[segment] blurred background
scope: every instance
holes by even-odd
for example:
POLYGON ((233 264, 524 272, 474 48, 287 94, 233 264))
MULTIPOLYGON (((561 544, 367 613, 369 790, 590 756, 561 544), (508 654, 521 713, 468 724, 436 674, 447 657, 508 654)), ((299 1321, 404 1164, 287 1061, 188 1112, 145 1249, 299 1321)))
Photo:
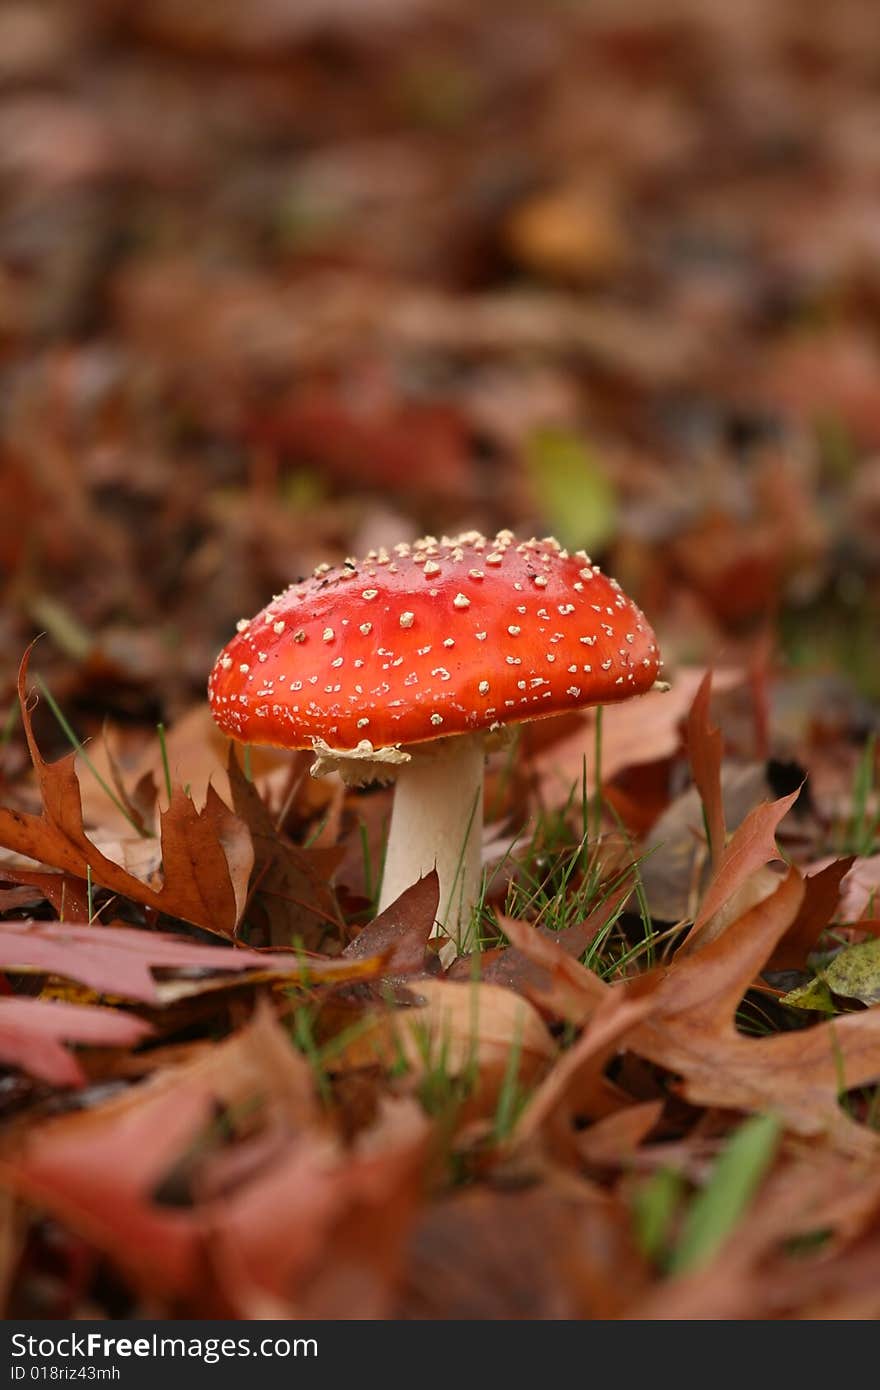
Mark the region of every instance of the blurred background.
MULTIPOLYGON (((0 459, 0 708, 12 709, 16 667, 27 641, 45 631, 38 664, 79 728, 175 719, 202 695, 210 663, 236 622, 315 564, 429 532, 506 527, 587 548, 643 605, 659 632, 669 668, 708 661, 808 676, 811 709, 863 738, 880 691, 877 655, 880 545, 880 53, 875 0, 630 0, 138 0, 8 0, 0 9, 0 325, 2 440, 0 459)), ((47 746, 65 738, 47 715, 47 746)))

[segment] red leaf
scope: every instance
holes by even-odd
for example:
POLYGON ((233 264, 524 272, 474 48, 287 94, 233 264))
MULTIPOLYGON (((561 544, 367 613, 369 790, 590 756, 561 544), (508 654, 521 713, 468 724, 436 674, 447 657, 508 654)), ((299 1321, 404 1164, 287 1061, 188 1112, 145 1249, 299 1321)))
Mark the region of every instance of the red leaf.
POLYGON ((116 1046, 134 1045, 153 1031, 149 1024, 113 1010, 90 1006, 84 1007, 61 1002, 19 997, 0 999, 0 1056, 5 1064, 18 1067, 41 1080, 60 1086, 80 1086, 86 1079, 78 1063, 65 1047, 63 1043, 116 1046))
MULTIPOLYGON (((163 994, 151 976, 153 967, 185 969, 196 967, 215 973, 252 971, 318 983, 327 980, 336 983, 377 973, 382 959, 375 956, 356 965, 296 953, 273 953, 198 944, 181 937, 135 928, 36 922, 0 922, 0 968, 43 971, 78 981, 99 992, 155 1004, 163 1002, 163 994)), ((212 985, 209 977, 194 984, 194 992, 212 985)))
POLYGON ((348 1154, 342 1155, 333 1141, 313 1131, 288 1148, 287 1153, 258 1179, 214 1208, 211 1235, 216 1265, 232 1303, 244 1317, 289 1316, 295 1307, 299 1317, 381 1317, 390 1315, 390 1294, 404 1255, 404 1243, 421 1193, 430 1127, 414 1102, 397 1100, 384 1103, 378 1122, 348 1154))
POLYGON ((150 1195, 170 1167, 210 1118, 212 1100, 204 1088, 180 1079, 174 1088, 135 1096, 41 1126, 27 1144, 24 1153, 0 1164, 0 1175, 17 1193, 58 1217, 73 1230, 113 1257, 139 1283, 174 1296, 195 1279, 198 1267, 198 1228, 190 1211, 151 1203, 150 1195))
MULTIPOLYGON (((20 1150, 0 1160, 2 1184, 54 1215, 107 1254, 138 1285, 165 1297, 199 1299, 207 1315, 218 1316, 206 1284, 203 1205, 197 1211, 160 1204, 152 1195, 222 1106, 233 1112, 246 1107, 250 1120, 255 1122, 255 1098, 287 1136, 316 1123, 317 1109, 309 1066, 291 1044, 269 1005, 262 1005, 245 1028, 223 1043, 212 1045, 185 1064, 166 1068, 149 1082, 92 1109, 44 1122, 27 1134, 20 1150)), ((95 1016, 106 1012, 91 1008, 75 1011, 95 1016)))

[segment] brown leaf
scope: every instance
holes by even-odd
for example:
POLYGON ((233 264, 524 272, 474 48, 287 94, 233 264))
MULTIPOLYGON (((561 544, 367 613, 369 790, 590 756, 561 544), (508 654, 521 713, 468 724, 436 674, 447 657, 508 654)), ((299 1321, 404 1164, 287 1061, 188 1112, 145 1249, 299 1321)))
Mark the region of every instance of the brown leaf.
MULTIPOLYGON (((207 1315, 217 1315, 215 1296, 211 1292, 204 1238, 204 1208, 175 1207, 155 1200, 155 1193, 169 1173, 193 1145, 221 1104, 230 1115, 243 1114, 251 1125, 264 1113, 291 1135, 316 1123, 319 1114, 308 1064, 295 1050, 269 1007, 262 1006, 248 1026, 222 1044, 207 1044, 189 1063, 167 1067, 148 1082, 100 1106, 45 1122, 26 1136, 23 1146, 0 1161, 0 1183, 60 1220, 107 1254, 138 1287, 170 1299, 188 1297, 207 1315)), ((106 1011, 91 1008, 77 1011, 98 1016, 106 1011)))
MULTIPOLYGON (((672 689, 666 692, 652 691, 636 699, 605 707, 602 718, 601 776, 608 781, 625 768, 670 757, 677 751, 680 742, 679 727, 705 674, 702 670, 682 669, 677 672, 672 689)), ((581 717, 579 730, 537 753, 533 759, 545 799, 552 804, 569 793, 572 785, 580 786, 585 765, 588 791, 595 791, 595 714, 589 710, 581 717)), ((735 687, 742 679, 742 673, 736 670, 716 672, 714 679, 716 691, 735 687)))
POLYGON ((304 849, 292 844, 277 828, 255 785, 244 776, 231 743, 227 770, 234 811, 249 831, 254 853, 254 868, 248 918, 259 928, 263 920, 268 944, 288 946, 297 941, 306 949, 319 950, 329 927, 340 936, 343 930, 337 903, 328 879, 341 861, 344 851, 340 848, 304 849))
POLYGON ((631 1105, 601 1118, 578 1137, 577 1148, 582 1158, 589 1164, 602 1167, 616 1167, 626 1163, 659 1122, 664 1106, 662 1099, 631 1105))
POLYGON ((807 1136, 826 1135, 841 1151, 874 1154, 880 1145, 877 1137, 848 1118, 838 1104, 839 1091, 875 1082, 880 1073, 880 1010, 871 1009, 794 1032, 754 1040, 737 1032, 733 1016, 743 996, 798 913, 803 897, 803 880, 793 868, 775 892, 751 909, 715 940, 633 984, 610 986, 558 951, 522 922, 515 925, 516 944, 549 969, 550 986, 534 993, 536 1003, 579 1025, 592 1018, 611 992, 627 987, 638 999, 644 991, 653 996, 651 1014, 627 1035, 627 1049, 683 1078, 680 1091, 691 1104, 749 1111, 775 1110, 795 1133, 807 1136))
POLYGON ((610 991, 579 1039, 562 1055, 529 1100, 521 1116, 511 1139, 511 1147, 526 1144, 540 1135, 553 1153, 562 1158, 576 1159, 578 1151, 573 1124, 575 1118, 603 1116, 621 1108, 624 1099, 604 1077, 604 1068, 622 1040, 652 1009, 651 999, 633 1000, 619 990, 610 991))
POLYGON ((44 1081, 60 1086, 78 1086, 84 1084, 86 1078, 78 1062, 65 1048, 64 1042, 85 1045, 120 1046, 135 1045, 153 1031, 148 1023, 112 1010, 30 998, 2 998, 0 1002, 0 1057, 6 1065, 15 1066, 44 1081))
MULTIPOLYGON (((709 860, 703 809, 698 789, 692 785, 670 802, 653 823, 643 845, 645 856, 641 865, 642 888, 650 911, 656 919, 672 923, 696 916, 701 897, 711 877, 713 867, 709 860)), ((726 764, 721 768, 721 785, 725 826, 737 826, 757 803, 766 798, 769 788, 764 764, 726 764)))
POLYGON ((713 862, 718 863, 725 845, 726 831, 721 781, 721 763, 723 751, 723 739, 719 728, 709 725, 709 703, 711 695, 712 675, 711 669, 703 677, 688 714, 687 729, 688 752, 693 778, 699 792, 707 825, 710 851, 713 862))
POLYGON ((291 1315, 322 1318, 376 1318, 390 1315, 390 1302, 403 1258, 404 1245, 420 1194, 429 1132, 427 1120, 411 1101, 385 1101, 377 1125, 361 1135, 352 1153, 344 1153, 332 1139, 312 1133, 289 1150, 283 1161, 216 1207, 209 1217, 213 1259, 237 1316, 256 1317, 291 1315))
POLYGON ((544 973, 537 977, 523 973, 522 987, 527 997, 540 1009, 579 1025, 587 1021, 605 1000, 609 989, 599 978, 559 946, 552 935, 543 935, 532 924, 515 919, 501 918, 501 926, 513 945, 544 973))
POLYGON ((397 1315, 417 1319, 499 1320, 616 1318, 644 1289, 648 1277, 631 1235, 631 1220, 624 1206, 580 1181, 555 1187, 548 1182, 525 1191, 503 1192, 481 1186, 455 1192, 425 1208, 412 1235, 406 1279, 397 1315))
POLYGON ((777 826, 801 793, 797 790, 789 795, 771 803, 763 803, 749 813, 731 837, 722 854, 715 872, 703 896, 699 911, 684 946, 691 952, 699 940, 709 932, 711 919, 721 910, 737 890, 741 889, 751 875, 771 861, 780 857, 775 840, 777 826))
POLYGON ((839 1091, 875 1081, 880 1073, 880 1011, 870 1010, 794 1032, 754 1040, 737 1033, 732 1016, 744 993, 800 910, 804 882, 793 868, 774 894, 750 910, 716 940, 675 963, 655 984, 655 1011, 629 1041, 633 1050, 683 1077, 682 1093, 692 1104, 778 1112, 793 1131, 805 1135, 826 1134, 844 1150, 874 1152, 880 1141, 845 1116, 838 1103, 839 1091))
POLYGON ((767 970, 805 969, 808 954, 814 949, 819 938, 832 919, 839 903, 841 883, 855 862, 854 856, 836 860, 815 874, 806 876, 804 899, 795 919, 777 944, 766 964, 767 970))
POLYGON ((179 787, 174 790, 169 808, 161 816, 162 885, 156 890, 104 855, 85 834, 74 753, 50 765, 43 760, 33 733, 27 697, 28 651, 21 663, 17 687, 26 735, 44 806, 39 816, 0 807, 0 844, 84 880, 89 870, 95 883, 153 908, 227 937, 233 932, 243 912, 254 850, 246 826, 233 815, 210 787, 201 813, 179 787))
POLYGON ((857 857, 842 885, 843 889, 841 908, 842 919, 848 921, 856 921, 869 911, 871 916, 877 915, 871 908, 880 898, 880 854, 867 857, 857 857))
POLYGON ((467 1106, 469 1115, 491 1112, 514 1054, 516 1061, 516 1079, 526 1085, 541 1075, 556 1054, 556 1046, 535 1009, 526 1000, 505 989, 478 981, 462 982, 424 977, 409 984, 413 1005, 376 1012, 369 1027, 362 1030, 334 1059, 334 1065, 343 1068, 383 1065, 389 1068, 406 1061, 408 1083, 415 1085, 428 1073, 439 1070, 449 1077, 471 1076, 474 1084, 467 1106))
POLYGON ((14 866, 3 871, 13 882, 32 885, 46 901, 50 902, 59 917, 76 920, 87 920, 89 912, 89 905, 87 881, 69 874, 30 870, 14 866))
POLYGON ((439 900, 439 878, 435 869, 421 878, 398 897, 396 901, 364 928, 342 953, 344 957, 358 959, 385 956, 385 974, 395 976, 417 973, 424 969, 427 944, 435 923, 439 900))
POLYGON ((0 1162, 0 1181, 32 1204, 51 1213, 111 1257, 136 1284, 175 1297, 197 1279, 199 1268, 198 1230, 190 1211, 152 1203, 150 1196, 166 1172, 209 1119, 212 1101, 203 1088, 185 1084, 138 1098, 141 1104, 102 1107, 41 1126, 21 1154, 0 1162))

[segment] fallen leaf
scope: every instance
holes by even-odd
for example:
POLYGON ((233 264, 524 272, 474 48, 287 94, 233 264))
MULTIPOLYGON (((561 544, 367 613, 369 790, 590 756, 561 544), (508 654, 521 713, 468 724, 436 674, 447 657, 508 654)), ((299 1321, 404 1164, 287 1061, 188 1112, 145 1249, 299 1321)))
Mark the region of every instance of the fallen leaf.
POLYGON ((789 991, 781 997, 781 1002, 789 1006, 832 1016, 837 1012, 830 990, 824 980, 814 978, 806 983, 789 991))
POLYGON ((819 978, 832 993, 847 998, 854 998, 867 1005, 880 1002, 880 940, 876 939, 846 947, 837 952, 829 964, 819 971, 819 978))
POLYGON ((422 877, 363 929, 342 953, 345 958, 362 959, 380 956, 385 958, 384 973, 391 977, 420 972, 424 969, 427 944, 434 927, 439 901, 439 880, 436 869, 422 877))
POLYGON ((880 854, 868 857, 857 857, 843 882, 840 909, 842 921, 857 921, 866 914, 873 916, 878 915, 874 908, 880 901, 880 854))
POLYGON ((166 1003, 175 992, 154 981, 151 971, 157 968, 185 971, 197 968, 204 974, 197 980, 186 980, 176 997, 216 987, 216 975, 249 972, 262 979, 288 980, 313 986, 323 982, 341 983, 348 980, 370 978, 381 967, 381 957, 363 958, 352 964, 310 956, 303 953, 273 953, 196 944, 186 938, 134 928, 81 924, 30 922, 0 922, 0 968, 12 971, 40 971, 72 979, 99 992, 153 1004, 166 1003))
POLYGON ((385 1100, 376 1126, 361 1135, 352 1152, 344 1153, 332 1139, 311 1133, 259 1179, 223 1200, 208 1216, 212 1259, 238 1317, 293 1316, 318 1318, 387 1318, 403 1261, 406 1239, 420 1196, 429 1135, 427 1119, 410 1100, 385 1100))
POLYGON ((633 1300, 643 1295, 649 1278, 647 1269, 634 1244, 629 1215, 622 1203, 580 1181, 555 1188, 550 1182, 527 1190, 501 1191, 481 1186, 452 1192, 445 1200, 426 1205, 411 1235, 406 1275, 396 1315, 414 1319, 462 1320, 603 1319, 620 1317, 633 1300))
POLYGON ((210 1119, 212 1099, 203 1089, 183 1084, 154 1095, 139 1096, 139 1105, 101 1108, 42 1125, 30 1139, 22 1153, 0 1160, 0 1182, 37 1207, 52 1214, 110 1256, 138 1286, 178 1297, 200 1275, 199 1233, 191 1211, 153 1203, 151 1195, 168 1169, 210 1119))
MULTIPOLYGON (((256 1011, 250 1024, 225 1042, 205 1045, 190 1062, 166 1067, 151 1080, 102 1105, 42 1123, 0 1159, 0 1183, 34 1205, 49 1212, 107 1254, 139 1288, 167 1298, 185 1298, 208 1316, 224 1309, 211 1282, 203 1209, 169 1204, 155 1199, 162 1182, 188 1152, 216 1114, 218 1105, 254 1124, 261 1108, 292 1135, 315 1125, 319 1114, 308 1064, 294 1048, 267 1004, 256 1011)), ((91 1009, 75 1011, 98 1017, 110 1011, 91 1009)), ((315 1143, 325 1141, 313 1130, 315 1143)))
POLYGON ((0 1003, 0 1055, 6 1065, 18 1067, 41 1080, 60 1086, 79 1086, 85 1083, 85 1074, 73 1055, 66 1050, 65 1043, 98 1046, 134 1046, 153 1031, 149 1024, 113 1010, 30 998, 1 998, 0 1003))
POLYGON ((578 1137, 577 1148, 581 1157, 589 1165, 597 1167, 618 1167, 626 1164, 642 1143, 656 1126, 663 1112, 664 1103, 661 1099, 629 1105, 600 1118, 578 1137))
MULTIPOLYGON (((677 670, 670 691, 651 691, 638 698, 605 707, 602 716, 601 776, 608 781, 625 768, 670 758, 680 746, 680 725, 705 674, 705 670, 685 668, 677 670)), ((536 752, 532 761, 540 780, 543 796, 550 805, 565 798, 576 784, 579 794, 585 767, 588 793, 595 791, 595 712, 587 711, 579 719, 576 731, 536 752)), ((714 672, 715 691, 729 690, 742 682, 743 673, 735 669, 714 672)))
POLYGON ((744 886, 749 877, 771 861, 780 857, 775 840, 777 826, 800 795, 799 790, 774 802, 763 803, 751 811, 732 835, 721 856, 716 870, 703 896, 697 916, 685 943, 687 950, 691 952, 701 939, 710 939, 715 933, 715 925, 711 922, 733 895, 744 886))
POLYGON ((717 864, 725 847, 726 831, 721 779, 721 764, 723 752, 723 740, 720 729, 709 724, 709 703, 711 695, 712 672, 708 671, 703 678, 692 703, 687 722, 688 754, 694 781, 700 796, 707 829, 711 859, 717 864))
POLYGON ((449 1078, 468 1078, 472 1084, 468 1102, 468 1113, 491 1111, 510 1067, 518 1084, 531 1084, 556 1055, 556 1046, 536 1010, 524 999, 503 988, 477 980, 465 982, 422 978, 409 984, 413 1005, 377 1012, 354 1040, 335 1055, 334 1066, 341 1068, 371 1066, 399 1067, 405 1063, 408 1080, 413 1086, 432 1073, 449 1078))
POLYGON ((604 1068, 626 1036, 651 1011, 651 1000, 631 1000, 622 991, 611 992, 590 1021, 579 1039, 565 1051, 529 1099, 509 1143, 513 1150, 539 1137, 557 1157, 571 1159, 577 1156, 578 1146, 574 1125, 575 1119, 598 1118, 618 1110, 625 1102, 604 1076, 604 1068))
MULTIPOLYGON (((794 920, 803 898, 803 880, 793 868, 773 895, 760 902, 712 942, 641 979, 633 991, 638 998, 643 990, 653 995, 651 1014, 627 1036, 627 1048, 682 1078, 679 1089, 690 1104, 748 1111, 772 1111, 782 1117, 791 1131, 804 1136, 825 1136, 843 1152, 875 1154, 880 1146, 878 1137, 849 1118, 839 1106, 840 1092, 876 1081, 880 1075, 880 1010, 867 1010, 796 1032, 749 1039, 736 1031, 734 1012, 779 939, 794 920)), ((610 991, 631 986, 607 986, 591 972, 552 948, 532 929, 518 923, 516 944, 551 971, 551 984, 533 995, 535 1003, 580 1026, 592 1018, 610 991)))
POLYGON ((337 847, 304 849, 291 843, 277 828, 255 785, 244 776, 230 743, 227 772, 234 811, 249 832, 254 854, 254 862, 248 906, 248 921, 258 928, 265 922, 266 944, 286 946, 296 943, 307 949, 320 950, 330 927, 331 940, 342 932, 342 924, 336 898, 329 881, 345 852, 337 847))
POLYGON ((44 806, 39 816, 0 807, 0 845, 84 880, 90 872, 93 882, 167 914, 188 921, 220 935, 231 935, 243 915, 254 850, 247 829, 209 786, 205 805, 201 813, 179 787, 174 789, 169 808, 161 816, 162 886, 153 888, 104 855, 86 835, 73 752, 52 765, 43 761, 33 733, 26 684, 30 651, 22 660, 17 683, 23 723, 44 806))
POLYGON ((796 917, 777 944, 766 966, 766 970, 804 969, 809 955, 815 948, 820 936, 833 919, 840 900, 841 884, 853 865, 853 856, 834 861, 818 872, 806 876, 804 882, 804 899, 796 917))
MULTIPOLYGON (((708 884, 713 869, 707 847, 703 808, 697 788, 690 787, 672 800, 653 823, 644 841, 645 854, 639 869, 642 886, 651 915, 661 921, 675 923, 695 916, 701 896, 708 884)), ((726 763, 721 767, 721 790, 725 825, 738 826, 757 802, 766 797, 769 789, 765 766, 757 763, 742 765, 726 763)))
POLYGON ((33 885, 40 897, 49 902, 61 919, 87 920, 89 912, 88 883, 79 877, 63 873, 33 871, 16 866, 6 870, 11 880, 20 884, 33 885))

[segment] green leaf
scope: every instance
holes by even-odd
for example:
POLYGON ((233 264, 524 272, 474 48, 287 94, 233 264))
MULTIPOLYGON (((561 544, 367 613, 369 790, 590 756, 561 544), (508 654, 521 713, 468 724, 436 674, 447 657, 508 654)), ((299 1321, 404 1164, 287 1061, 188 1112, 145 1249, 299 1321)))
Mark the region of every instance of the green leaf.
POLYGON ((880 938, 844 948, 835 956, 822 973, 822 980, 829 991, 846 998, 854 998, 868 1005, 880 1002, 880 938))
POLYGON ((773 1114, 756 1115, 743 1123, 718 1156, 707 1185, 691 1204, 680 1238, 669 1263, 670 1273, 684 1273, 708 1262, 735 1227, 770 1165, 775 1154, 780 1134, 780 1123, 773 1114))
POLYGON ((525 461, 537 504, 555 536, 569 549, 601 550, 615 533, 617 519, 617 501, 614 488, 607 474, 582 440, 569 431, 548 428, 534 432, 526 446, 525 461))
POLYGON ((781 1002, 789 1006, 809 1011, 814 1011, 833 1016, 837 1011, 831 996, 831 992, 823 979, 814 978, 806 983, 790 991, 782 997, 781 1002))

